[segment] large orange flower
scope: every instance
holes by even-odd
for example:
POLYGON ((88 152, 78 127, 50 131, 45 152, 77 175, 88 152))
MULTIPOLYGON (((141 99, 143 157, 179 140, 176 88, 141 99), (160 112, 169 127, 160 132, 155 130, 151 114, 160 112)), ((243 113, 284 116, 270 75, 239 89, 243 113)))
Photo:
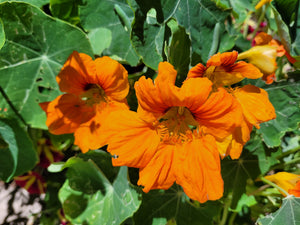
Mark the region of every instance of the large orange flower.
POLYGON ((39 104, 47 114, 47 119, 46 123, 51 133, 56 134, 74 133, 75 137, 75 144, 81 148, 82 152, 86 152, 90 149, 96 149, 102 146, 98 137, 100 132, 101 123, 110 112, 117 109, 127 109, 126 97, 129 90, 129 84, 127 78, 128 74, 124 67, 116 61, 108 57, 97 58, 94 62, 88 55, 74 51, 68 58, 56 79, 62 92, 67 93, 59 96, 51 102, 46 102, 39 104))
MULTIPOLYGON (((244 144, 249 140, 253 125, 259 128, 260 123, 273 119, 276 117, 274 108, 269 101, 267 92, 259 88, 252 85, 248 85, 244 87, 232 89, 228 87, 227 91, 233 95, 238 105, 240 106, 243 120, 240 127, 235 128, 235 130, 224 139, 217 138, 218 149, 222 157, 229 155, 234 159, 237 159, 240 155, 244 144)), ((238 55, 234 50, 233 52, 219 53, 211 57, 208 61, 206 65, 198 64, 189 71, 188 78, 202 77, 206 77, 210 79, 216 87, 228 86, 229 87, 245 78, 256 79, 261 77, 262 73, 254 65, 244 62, 236 62, 238 55)))
POLYGON ((224 138, 234 131, 241 124, 241 115, 239 106, 232 96, 222 88, 212 92, 212 82, 205 78, 196 78, 185 81, 181 87, 175 87, 175 81, 177 73, 169 63, 165 62, 159 64, 158 76, 155 81, 142 77, 134 84, 139 105, 137 113, 127 110, 112 112, 104 124, 106 140, 108 144, 108 150, 113 156, 113 166, 125 166, 140 168, 140 176, 138 184, 144 187, 143 191, 147 192, 152 189, 167 189, 175 182, 183 187, 184 191, 191 198, 203 202, 220 198, 223 193, 223 182, 220 172, 220 158, 214 138, 224 138))

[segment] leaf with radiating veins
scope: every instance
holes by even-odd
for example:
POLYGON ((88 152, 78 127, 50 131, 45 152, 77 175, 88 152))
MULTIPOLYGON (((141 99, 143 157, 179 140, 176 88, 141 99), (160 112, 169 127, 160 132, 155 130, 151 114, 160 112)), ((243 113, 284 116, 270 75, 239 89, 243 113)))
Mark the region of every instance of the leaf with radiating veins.
POLYGON ((0 96, 0 115, 4 117, 15 117, 15 110, 22 116, 26 123, 36 128, 46 128, 45 122, 47 117, 38 104, 38 103, 52 100, 60 94, 59 88, 55 78, 68 57, 74 50, 93 55, 91 47, 86 35, 81 30, 62 21, 50 17, 38 8, 31 5, 19 2, 6 2, 0 4, 0 14, 3 22, 6 39, 5 43, 0 52, 0 85, 7 97, 0 96))
POLYGON ((292 194, 284 199, 282 205, 276 212, 266 216, 266 217, 259 219, 258 218, 257 224, 260 225, 296 225, 300 224, 300 198, 296 198, 292 194))

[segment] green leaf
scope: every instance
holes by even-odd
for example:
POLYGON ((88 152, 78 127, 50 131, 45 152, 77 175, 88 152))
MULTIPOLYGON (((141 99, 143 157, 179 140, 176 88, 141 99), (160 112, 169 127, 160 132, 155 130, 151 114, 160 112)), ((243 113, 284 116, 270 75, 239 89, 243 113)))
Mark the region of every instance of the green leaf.
POLYGON ((259 219, 258 219, 257 223, 260 225, 282 225, 284 224, 289 225, 287 224, 294 225, 299 224, 300 220, 300 198, 295 198, 295 197, 291 195, 283 199, 283 201, 282 205, 279 210, 274 213, 270 214, 263 218, 259 219))
POLYGON ((22 2, 30 4, 37 7, 41 7, 49 3, 49 0, 0 0, 0 3, 5 2, 22 2))
POLYGON ((277 148, 278 149, 271 149, 266 146, 258 135, 256 135, 250 139, 245 146, 245 149, 249 150, 252 154, 257 156, 258 158, 258 162, 261 173, 262 174, 264 174, 269 171, 270 167, 278 163, 280 163, 279 162, 276 157, 280 155, 281 151, 277 148))
POLYGON ((291 40, 289 32, 289 28, 282 19, 281 15, 278 12, 275 7, 271 5, 271 7, 273 12, 275 16, 276 26, 277 24, 278 31, 277 31, 280 38, 280 40, 284 47, 287 51, 290 51, 291 45, 290 47, 291 40))
POLYGON ((5 42, 5 33, 3 23, 1 19, 0 17, 0 51, 3 46, 5 42))
POLYGON ((184 28, 180 27, 175 20, 171 20, 167 23, 172 32, 172 38, 170 42, 170 46, 168 47, 168 51, 169 61, 174 67, 177 72, 177 78, 178 84, 182 84, 180 83, 185 79, 187 74, 189 70, 190 60, 190 45, 191 43, 189 37, 186 33, 184 28))
POLYGON ((300 121, 300 82, 285 81, 283 82, 275 83, 269 86, 262 86, 269 94, 269 98, 275 109, 277 118, 275 119, 261 124, 261 128, 258 130, 267 146, 272 147, 279 146, 281 142, 281 138, 285 135, 286 132, 296 130, 300 121))
POLYGON ((82 0, 50 0, 50 9, 53 16, 69 22, 73 24, 77 24, 80 22, 79 13, 79 4, 82 4, 82 0))
POLYGON ((59 192, 59 198, 63 206, 64 212, 66 216, 71 222, 73 224, 119 224, 132 215, 138 208, 141 202, 138 193, 130 184, 127 179, 127 167, 121 167, 118 175, 112 185, 102 172, 91 160, 85 161, 83 159, 74 157, 69 159, 65 165, 68 169, 67 176, 68 178, 59 192))
POLYGON ((291 32, 291 36, 295 37, 296 33, 297 23, 298 22, 294 20, 297 19, 297 11, 298 9, 297 5, 299 6, 298 0, 277 0, 273 1, 277 10, 280 14, 282 18, 282 19, 289 28, 290 32, 291 32))
POLYGON ((237 207, 237 204, 242 194, 246 192, 246 188, 247 180, 254 181, 260 173, 259 167, 258 165, 257 158, 251 154, 247 150, 243 150, 242 154, 240 158, 236 160, 232 160, 228 158, 223 159, 221 163, 221 169, 222 175, 224 182, 224 189, 225 195, 232 192, 231 208, 234 209, 237 207))
POLYGON ((244 193, 241 197, 239 201, 238 202, 236 209, 232 210, 232 211, 236 212, 240 212, 242 211, 244 206, 246 206, 250 207, 257 204, 257 201, 256 201, 254 196, 252 195, 248 196, 248 195, 244 193))
POLYGON ((38 161, 38 157, 37 152, 34 147, 28 135, 16 122, 12 120, 2 119, 0 122, 0 139, 2 139, 2 143, 0 149, 0 155, 1 153, 0 162, 0 179, 6 181, 4 182, 9 182, 13 177, 21 175, 26 172, 30 170, 35 166, 38 161))
POLYGON ((36 7, 23 3, 12 2, 0 4, 0 14, 3 21, 6 38, 6 42, 0 52, 0 85, 8 97, 8 99, 0 98, 0 115, 5 117, 16 116, 7 101, 10 101, 18 113, 22 116, 25 121, 33 127, 40 128, 46 128, 45 122, 46 116, 37 103, 52 100, 60 94, 59 88, 55 78, 65 61, 72 52, 74 50, 92 55, 92 50, 86 35, 77 28, 62 21, 53 19, 36 7))
POLYGON ((179 186, 175 185, 166 191, 162 190, 153 190, 146 194, 143 194, 143 198, 142 204, 140 208, 134 215, 134 220, 136 225, 146 225, 167 224, 164 222, 172 219, 175 220, 177 225, 183 225, 187 224, 192 225, 208 225, 213 224, 213 220, 219 210, 221 210, 221 204, 217 201, 210 201, 203 204, 199 204, 196 201, 194 206, 184 193, 179 186))
POLYGON ((192 61, 197 64, 199 56, 205 62, 208 58, 213 43, 214 35, 211 31, 215 29, 216 24, 220 24, 219 32, 220 38, 216 51, 220 51, 219 47, 222 47, 222 51, 230 49, 234 46, 234 38, 231 37, 225 27, 224 22, 230 14, 230 10, 225 10, 218 8, 214 2, 209 0, 198 0, 182 1, 178 0, 164 1, 134 1, 132 0, 128 2, 134 10, 135 14, 135 18, 132 29, 132 42, 137 52, 142 58, 145 64, 153 69, 157 69, 158 63, 163 60, 163 48, 164 42, 168 40, 169 33, 167 29, 167 23, 172 18, 176 20, 179 26, 183 27, 188 34, 192 44, 191 54, 192 54, 192 61))
POLYGON ((133 49, 130 40, 130 35, 131 29, 130 25, 133 19, 133 14, 131 8, 127 5, 125 0, 107 1, 87 0, 84 5, 80 5, 80 15, 81 23, 83 27, 86 31, 90 33, 88 37, 92 37, 91 42, 95 54, 100 55, 100 54, 109 55, 114 58, 124 61, 128 62, 131 66, 135 66, 139 63, 139 58, 133 49), (103 46, 98 48, 98 45, 103 46), (104 30, 106 32, 101 32, 104 30))

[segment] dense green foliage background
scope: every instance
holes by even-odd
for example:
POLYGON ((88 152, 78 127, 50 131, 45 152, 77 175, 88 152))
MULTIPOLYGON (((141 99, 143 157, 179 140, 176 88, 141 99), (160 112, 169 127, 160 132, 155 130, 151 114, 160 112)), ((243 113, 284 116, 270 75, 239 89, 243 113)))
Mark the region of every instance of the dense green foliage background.
MULTIPOLYGON (((267 91, 270 99, 276 110, 277 118, 261 125, 261 129, 252 131, 252 137, 245 147, 241 159, 233 160, 227 158, 222 161, 222 174, 225 184, 224 197, 217 201, 200 204, 189 199, 178 185, 166 191, 158 190, 145 194, 136 186, 137 170, 132 168, 112 168, 109 154, 102 149, 82 154, 72 145, 73 139, 72 135, 54 136, 48 133, 45 123, 46 116, 37 103, 54 100, 61 93, 55 78, 67 58, 74 50, 88 54, 94 58, 103 55, 108 55, 125 65, 128 70, 131 85, 142 75, 153 77, 160 61, 168 60, 179 73, 178 82, 184 80, 190 67, 200 62, 205 63, 210 56, 216 53, 234 50, 241 52, 251 48, 251 40, 246 39, 247 22, 251 19, 256 22, 259 20, 267 22, 267 29, 282 42, 291 55, 300 60, 300 17, 299 0, 274 0, 271 5, 260 10, 255 10, 256 0, 233 1, 229 0, 109 0, 50 0, 0 1, 0 179, 6 182, 11 182, 13 178, 33 169, 38 161, 37 142, 42 137, 50 138, 53 144, 66 154, 64 161, 52 165, 43 172, 48 184, 44 209, 47 213, 36 215, 39 224, 60 224, 56 212, 62 208, 67 219, 73 224, 147 224, 151 225, 170 224, 187 225, 232 224, 254 224, 257 219, 259 224, 296 224, 292 221, 300 221, 300 199, 290 196, 284 199, 275 188, 266 185, 258 178, 270 172, 285 171, 299 174, 300 123, 300 61, 290 65, 285 57, 278 58, 277 82, 267 86, 262 80, 249 81, 244 79, 243 84, 251 82, 267 91)), ((127 98, 132 109, 136 109, 136 100, 132 90, 127 98)))

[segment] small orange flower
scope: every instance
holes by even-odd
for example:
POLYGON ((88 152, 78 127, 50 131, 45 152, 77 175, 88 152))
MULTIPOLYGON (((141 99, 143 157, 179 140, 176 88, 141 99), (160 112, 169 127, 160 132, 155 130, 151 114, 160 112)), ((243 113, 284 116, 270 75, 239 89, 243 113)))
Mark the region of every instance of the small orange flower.
POLYGON ((42 176, 38 173, 31 171, 30 171, 25 175, 19 176, 14 178, 15 181, 18 186, 22 187, 27 190, 30 194, 40 194, 45 193, 46 187, 46 182, 42 176))
POLYGON ((212 56, 207 62, 206 67, 200 63, 191 69, 188 74, 188 78, 199 77, 206 77, 211 80, 216 87, 229 86, 238 82, 244 79, 244 78, 255 79, 262 77, 263 74, 253 65, 242 61, 240 62, 236 62, 239 54, 235 51, 232 52, 218 53, 212 56))
MULTIPOLYGON (((279 172, 277 173, 272 175, 266 176, 264 177, 268 180, 276 184, 287 192, 287 193, 295 195, 297 197, 299 197, 300 189, 300 175, 290 173, 286 172, 279 172)), ((282 194, 285 196, 285 195, 283 192, 282 194)))
POLYGON ((139 105, 137 113, 127 110, 112 112, 104 125, 106 140, 108 146, 107 150, 113 155, 113 166, 125 166, 140 168, 140 174, 138 184, 144 187, 143 189, 146 193, 152 189, 167 189, 175 182, 183 187, 186 194, 191 198, 202 202, 219 199, 223 193, 223 182, 220 172, 220 158, 214 138, 223 138, 229 135, 236 127, 240 126, 241 116, 240 108, 234 98, 221 87, 212 93, 212 83, 206 78, 195 78, 187 80, 179 87, 174 86, 177 73, 168 62, 159 63, 158 75, 155 81, 142 77, 134 84, 139 105))
MULTIPOLYGON (((226 90, 232 94, 240 107, 241 108, 242 120, 240 127, 235 128, 234 132, 230 133, 226 138, 217 138, 218 149, 222 157, 230 155, 232 159, 237 159, 240 155, 244 144, 249 140, 253 125, 259 128, 259 123, 273 119, 276 117, 274 108, 269 101, 267 92, 252 85, 248 85, 242 88, 228 89, 226 90)), ((189 71, 188 78, 203 77, 207 77, 213 82, 214 86, 220 87, 225 86, 229 86, 238 82, 245 78, 256 79, 262 76, 262 73, 254 66, 245 62, 236 62, 238 55, 234 50, 233 52, 219 53, 211 57, 207 62, 206 67, 201 64, 198 64, 189 71)))
POLYGON ((129 84, 127 78, 128 74, 124 67, 116 61, 108 57, 101 57, 93 61, 91 57, 85 54, 74 51, 68 58, 56 79, 59 85, 61 91, 66 93, 49 102, 40 103, 40 105, 47 115, 47 119, 46 123, 51 133, 56 134, 74 133, 75 137, 75 144, 81 148, 82 152, 86 152, 90 149, 96 149, 102 146, 98 137, 100 132, 101 123, 110 112, 117 109, 128 109, 126 99, 129 89, 129 84))

